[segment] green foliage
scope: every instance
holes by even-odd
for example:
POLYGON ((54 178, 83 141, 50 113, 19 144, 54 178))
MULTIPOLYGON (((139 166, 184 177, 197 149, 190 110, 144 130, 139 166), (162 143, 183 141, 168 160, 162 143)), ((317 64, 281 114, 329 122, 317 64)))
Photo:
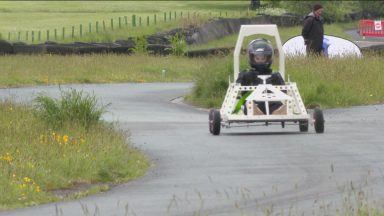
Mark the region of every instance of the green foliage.
POLYGON ((184 54, 187 48, 187 43, 186 45, 185 37, 182 35, 178 33, 171 38, 172 52, 175 55, 180 56, 184 54))
POLYGON ((363 15, 368 18, 374 18, 383 17, 384 15, 384 2, 382 1, 366 1, 361 0, 359 1, 362 11, 363 15))
POLYGON ((106 110, 106 106, 100 106, 98 103, 97 98, 93 95, 72 89, 72 90, 66 92, 61 90, 61 99, 54 99, 50 97, 43 95, 39 95, 35 100, 37 112, 41 119, 47 122, 47 124, 55 128, 59 128, 68 123, 73 123, 78 124, 84 127, 84 128, 88 128, 92 125, 97 123, 102 115, 106 110))
POLYGON ((324 7, 324 11, 323 15, 325 22, 350 21, 348 14, 353 13, 359 12, 361 10, 359 6, 359 2, 355 1, 322 1, 283 1, 280 3, 280 7, 285 8, 288 12, 296 14, 304 17, 311 12, 314 4, 319 3, 324 7))
POLYGON ((135 48, 132 50, 136 53, 141 54, 147 53, 147 50, 148 44, 146 36, 138 36, 140 37, 136 37, 134 41, 135 41, 135 48))

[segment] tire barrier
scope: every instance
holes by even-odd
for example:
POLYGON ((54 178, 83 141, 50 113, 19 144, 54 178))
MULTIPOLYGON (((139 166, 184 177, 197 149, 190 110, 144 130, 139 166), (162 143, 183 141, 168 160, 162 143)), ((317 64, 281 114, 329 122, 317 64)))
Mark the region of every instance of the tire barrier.
POLYGON ((46 48, 44 44, 40 44, 34 45, 36 44, 30 45, 28 45, 24 43, 19 42, 17 43, 12 44, 13 46, 14 54, 31 54, 29 55, 36 54, 43 54, 46 52, 46 48))
POLYGON ((379 44, 381 45, 374 45, 367 47, 361 48, 362 52, 365 53, 371 53, 378 54, 382 56, 384 56, 384 44, 379 44))
POLYGON ((186 52, 185 55, 185 56, 190 57, 205 57, 213 55, 217 56, 220 55, 224 55, 222 56, 228 55, 235 49, 233 48, 210 48, 212 49, 195 50, 186 52))
POLYGON ((0 55, 8 54, 12 54, 14 51, 12 44, 11 44, 4 40, 0 40, 0 55))

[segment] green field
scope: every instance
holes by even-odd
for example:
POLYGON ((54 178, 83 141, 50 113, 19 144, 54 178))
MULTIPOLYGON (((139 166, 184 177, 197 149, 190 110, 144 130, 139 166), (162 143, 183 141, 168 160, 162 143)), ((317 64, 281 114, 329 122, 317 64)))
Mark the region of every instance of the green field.
POLYGON ((191 20, 194 13, 199 14, 199 19, 207 20, 210 17, 219 16, 221 11, 223 16, 243 16, 247 10, 248 6, 248 1, 157 1, 150 2, 136 1, 110 1, 106 2, 94 1, 58 1, 60 2, 44 1, 31 2, 25 1, 0 1, 0 32, 6 40, 10 31, 11 33, 11 40, 18 40, 18 31, 22 41, 26 39, 26 31, 30 31, 28 37, 31 42, 31 30, 35 31, 35 43, 38 37, 37 31, 41 30, 41 40, 45 41, 47 36, 45 31, 50 30, 50 40, 54 40, 54 29, 57 29, 58 40, 63 41, 73 41, 77 40, 88 41, 110 41, 138 35, 151 34, 159 31, 176 27, 190 23, 187 18, 189 12, 191 20), (90 37, 85 36, 89 31, 89 23, 92 23, 91 31, 95 32, 96 24, 98 20, 101 32, 103 19, 105 21, 107 32, 96 35, 92 32, 90 37), (79 36, 79 25, 83 24, 83 38, 71 38, 72 26, 75 26, 75 35, 79 36), (132 15, 137 15, 136 22, 138 27, 139 17, 142 17, 142 27, 131 28, 132 15), (118 29, 118 17, 121 17, 122 29, 118 29), (63 26, 65 29, 66 39, 61 39, 63 26), (114 19, 114 31, 111 31, 111 19, 114 19), (157 14, 157 25, 154 25, 154 15, 157 14), (128 27, 125 26, 124 16, 127 16, 128 27), (166 12, 168 22, 164 22, 164 12, 166 12), (147 26, 147 15, 150 19, 150 26, 147 26), (169 22, 169 12, 171 12, 171 22, 169 22), (181 17, 181 12, 183 12, 183 20, 181 17))

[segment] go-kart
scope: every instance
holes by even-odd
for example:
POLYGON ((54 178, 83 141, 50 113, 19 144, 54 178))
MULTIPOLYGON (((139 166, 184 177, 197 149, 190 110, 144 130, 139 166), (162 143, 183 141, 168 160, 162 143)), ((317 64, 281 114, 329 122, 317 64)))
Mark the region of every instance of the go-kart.
POLYGON ((239 34, 234 52, 234 82, 229 81, 229 86, 220 110, 211 109, 209 113, 209 129, 211 134, 215 135, 219 135, 222 127, 227 128, 234 126, 243 126, 281 124, 284 129, 286 124, 294 124, 298 125, 301 132, 308 132, 309 123, 314 126, 316 133, 324 133, 324 117, 321 109, 315 108, 312 115, 307 112, 295 82, 286 81, 284 85, 275 85, 267 84, 267 79, 272 75, 259 75, 258 78, 264 81, 263 83, 255 86, 243 86, 235 81, 238 78, 239 72, 240 53, 244 38, 250 36, 260 34, 268 35, 274 37, 279 55, 279 71, 285 82, 285 58, 282 47, 280 36, 276 25, 242 25, 239 34), (271 111, 269 105, 273 103, 277 103, 282 104, 277 111, 271 111), (265 104, 263 113, 259 110, 260 102, 265 104), (242 99, 246 92, 247 97, 242 99), (245 108, 247 112, 241 112, 245 108), (238 110, 240 104, 242 108, 238 110))

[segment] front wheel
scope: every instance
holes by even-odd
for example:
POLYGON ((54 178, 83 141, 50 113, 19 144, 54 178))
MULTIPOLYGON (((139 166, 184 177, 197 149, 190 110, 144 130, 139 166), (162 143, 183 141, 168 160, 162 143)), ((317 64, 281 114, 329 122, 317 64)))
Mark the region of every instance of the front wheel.
POLYGON ((316 133, 323 133, 324 131, 324 118, 322 110, 318 108, 317 107, 314 111, 313 115, 314 121, 314 125, 316 133))
POLYGON ((221 117, 220 112, 214 109, 211 109, 209 113, 209 131, 214 135, 218 135, 220 134, 221 124, 221 117))

